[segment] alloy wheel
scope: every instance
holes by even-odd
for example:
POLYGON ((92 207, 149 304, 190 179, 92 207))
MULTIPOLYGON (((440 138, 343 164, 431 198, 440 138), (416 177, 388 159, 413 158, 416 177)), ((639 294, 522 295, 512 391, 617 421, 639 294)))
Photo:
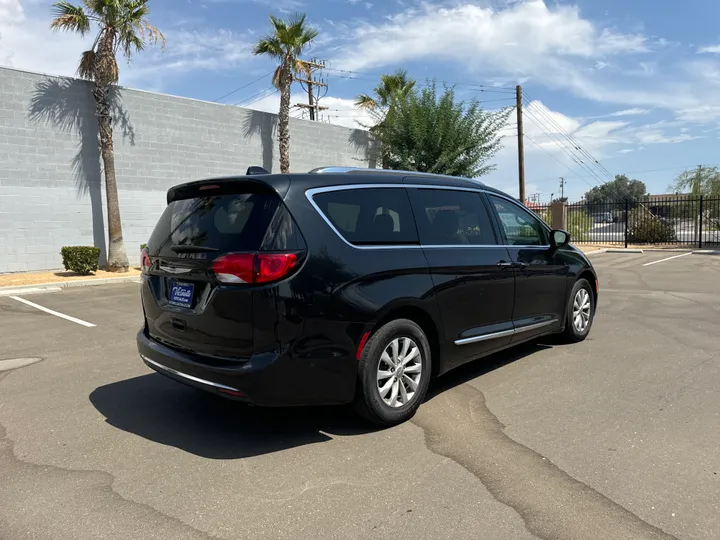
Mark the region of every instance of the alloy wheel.
POLYGON ((390 342, 384 350, 378 363, 377 376, 377 388, 380 396, 386 405, 396 408, 404 406, 412 400, 418 388, 422 375, 422 353, 414 340, 408 337, 399 337, 390 342))

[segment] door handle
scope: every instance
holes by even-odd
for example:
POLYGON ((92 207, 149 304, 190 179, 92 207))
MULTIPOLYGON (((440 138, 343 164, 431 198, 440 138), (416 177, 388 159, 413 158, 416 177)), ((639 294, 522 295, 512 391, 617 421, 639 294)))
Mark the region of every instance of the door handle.
POLYGON ((523 269, 527 267, 529 263, 521 262, 513 262, 501 261, 497 263, 497 265, 502 268, 508 268, 523 269))

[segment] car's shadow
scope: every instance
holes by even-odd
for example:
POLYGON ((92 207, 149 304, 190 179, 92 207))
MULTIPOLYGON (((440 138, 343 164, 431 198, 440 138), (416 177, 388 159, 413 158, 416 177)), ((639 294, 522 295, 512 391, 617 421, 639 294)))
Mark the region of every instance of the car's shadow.
MULTIPOLYGON (((184 386, 161 375, 153 373, 98 387, 89 396, 91 403, 106 419, 109 424, 127 432, 210 459, 233 459, 261 455, 299 446, 331 440, 333 435, 343 436, 364 434, 378 429, 355 416, 349 407, 262 408, 249 406, 184 386)), ((429 399, 441 392, 527 356, 550 345, 530 344, 462 366, 433 381, 428 394, 429 399)))

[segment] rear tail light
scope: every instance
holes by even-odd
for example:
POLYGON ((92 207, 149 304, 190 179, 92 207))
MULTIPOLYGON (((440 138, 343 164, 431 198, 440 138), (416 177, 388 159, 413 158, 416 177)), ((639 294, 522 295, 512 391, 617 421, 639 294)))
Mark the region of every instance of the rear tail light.
POLYGON ((146 247, 141 250, 141 267, 142 273, 146 274, 148 273, 152 263, 149 255, 148 248, 146 247))
POLYGON ((297 262, 297 255, 293 253, 266 253, 254 254, 230 253, 219 257, 213 263, 213 269, 218 280, 224 283, 244 283, 257 284, 273 282, 283 278, 294 268, 297 262))

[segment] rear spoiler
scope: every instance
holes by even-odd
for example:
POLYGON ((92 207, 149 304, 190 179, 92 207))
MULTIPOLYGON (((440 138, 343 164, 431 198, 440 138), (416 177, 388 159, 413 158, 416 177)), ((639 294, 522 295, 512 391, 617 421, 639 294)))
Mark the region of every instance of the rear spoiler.
POLYGON ((172 187, 167 191, 166 197, 167 205, 174 201, 202 196, 219 195, 231 193, 241 193, 245 192, 260 193, 275 193, 283 199, 286 195, 290 185, 290 177, 286 175, 274 175, 259 167, 250 167, 246 176, 211 178, 199 180, 172 187))

